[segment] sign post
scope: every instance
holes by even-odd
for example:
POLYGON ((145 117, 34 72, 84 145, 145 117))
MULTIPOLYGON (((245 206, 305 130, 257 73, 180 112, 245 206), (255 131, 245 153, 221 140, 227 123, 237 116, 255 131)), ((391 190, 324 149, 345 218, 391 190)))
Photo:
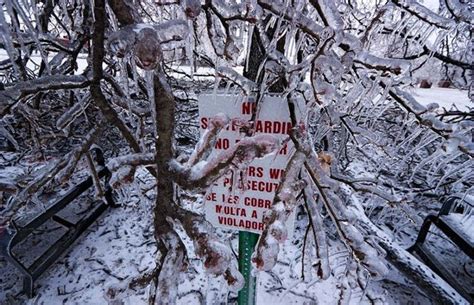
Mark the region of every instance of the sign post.
MULTIPOLYGON (((204 208, 207 220, 215 226, 227 229, 239 230, 239 269, 245 280, 245 286, 238 294, 238 305, 256 305, 256 279, 252 274, 251 257, 259 236, 264 231, 264 213, 270 209, 278 187, 284 174, 288 162, 295 150, 292 142, 287 139, 292 126, 286 99, 278 96, 266 95, 259 103, 260 110, 258 116, 251 122, 252 116, 257 110, 255 97, 235 94, 201 94, 198 99, 199 107, 199 126, 201 134, 205 133, 211 119, 219 113, 224 113, 233 121, 219 133, 212 151, 208 158, 212 158, 217 155, 230 149, 240 141, 245 135, 240 129, 239 122, 246 122, 250 123, 255 134, 269 134, 281 139, 282 146, 278 151, 261 158, 252 160, 245 170, 239 171, 233 170, 228 172, 209 188, 204 199, 204 208)), ((304 104, 296 106, 297 120, 302 118, 304 104)), ((294 213, 287 222, 288 231, 291 236, 294 213)))
POLYGON ((251 274, 252 267, 251 264, 251 258, 253 250, 258 240, 259 235, 254 233, 247 232, 241 231, 239 234, 239 270, 243 276, 245 280, 245 286, 239 291, 238 296, 238 305, 256 305, 256 277, 251 274))

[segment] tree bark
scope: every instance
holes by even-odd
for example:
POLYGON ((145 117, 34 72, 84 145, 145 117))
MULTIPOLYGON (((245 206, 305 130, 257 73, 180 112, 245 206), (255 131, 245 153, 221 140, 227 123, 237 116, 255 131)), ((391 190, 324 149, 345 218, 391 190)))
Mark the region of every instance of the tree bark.
POLYGON ((157 173, 157 193, 156 204, 154 210, 155 237, 159 241, 160 235, 166 233, 171 229, 163 215, 167 215, 172 214, 172 208, 174 200, 174 189, 172 176, 169 170, 169 163, 173 157, 173 142, 174 124, 175 102, 174 98, 171 94, 171 90, 166 83, 163 72, 159 68, 154 74, 153 81, 155 98, 154 103, 156 118, 156 137, 155 141, 157 173))

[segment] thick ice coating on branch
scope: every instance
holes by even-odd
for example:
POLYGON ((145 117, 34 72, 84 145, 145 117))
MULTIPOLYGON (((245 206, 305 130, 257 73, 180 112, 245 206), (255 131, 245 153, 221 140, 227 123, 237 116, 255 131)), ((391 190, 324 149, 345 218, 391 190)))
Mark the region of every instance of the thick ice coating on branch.
POLYGON ((162 61, 162 52, 159 38, 157 33, 152 27, 145 27, 138 30, 137 31, 136 26, 130 26, 113 34, 109 40, 109 49, 118 57, 123 57, 132 52, 139 67, 145 70, 153 70, 162 61))
POLYGON ((122 156, 111 159, 107 162, 107 166, 110 171, 114 171, 117 170, 123 166, 133 166, 146 165, 153 164, 155 161, 155 157, 153 153, 136 153, 138 154, 134 154, 126 155, 122 156))
POLYGON ((264 216, 264 222, 266 227, 260 238, 255 251, 253 255, 252 260, 256 267, 261 270, 271 270, 275 264, 279 251, 279 245, 285 241, 287 236, 287 232, 285 223, 290 215, 297 206, 297 196, 306 185, 305 181, 298 178, 301 169, 306 158, 306 154, 302 150, 297 150, 290 160, 285 171, 285 175, 274 200, 271 210, 267 211, 264 216))
POLYGON ((324 18, 329 26, 331 26, 333 29, 338 30, 343 29, 344 23, 339 12, 338 11, 336 6, 336 2, 333 0, 325 0, 321 1, 315 1, 315 3, 319 3, 323 15, 322 18, 324 18))
POLYGON ((318 260, 314 267, 316 270, 316 274, 319 278, 323 279, 327 279, 330 275, 330 269, 328 253, 328 244, 325 230, 322 217, 320 214, 319 207, 315 201, 311 183, 304 191, 308 213, 311 218, 311 229, 315 243, 315 247, 316 257, 318 260))
POLYGON ((128 54, 133 53, 138 66, 145 70, 154 70, 162 60, 163 57, 161 44, 176 40, 183 40, 188 31, 188 25, 183 21, 177 19, 154 26, 143 24, 138 24, 127 26, 112 34, 108 40, 108 44, 110 51, 120 58, 124 57, 128 54))
POLYGON ((145 70, 152 70, 156 68, 161 61, 163 56, 161 48, 160 41, 156 32, 154 29, 144 28, 138 32, 137 39, 134 52, 134 55, 137 65, 141 68, 145 70))
POLYGON ((234 70, 234 69, 227 67, 226 67, 221 66, 216 69, 216 74, 221 77, 223 77, 233 82, 237 85, 248 95, 252 94, 253 91, 256 90, 257 86, 254 82, 243 76, 234 70))
POLYGON ((176 182, 182 187, 186 189, 202 189, 208 187, 227 172, 232 169, 245 167, 256 158, 261 158, 270 153, 275 152, 280 145, 279 139, 273 135, 259 134, 252 137, 246 137, 242 139, 234 146, 230 150, 223 151, 207 160, 200 162, 189 168, 180 164, 175 160, 171 161, 170 166, 170 170, 176 177, 176 182))
POLYGON ((224 273, 229 267, 232 257, 232 253, 228 246, 219 241, 218 237, 214 234, 214 228, 206 221, 200 217, 196 216, 189 220, 184 220, 183 226, 191 237, 192 236, 197 255, 202 258, 205 267, 208 272, 219 275, 224 273))
POLYGON ((186 21, 177 19, 176 20, 172 20, 162 23, 158 25, 153 25, 153 28, 156 30, 159 40, 163 43, 174 41, 184 40, 187 36, 190 30, 186 21))
POLYGON ((200 0, 184 0, 183 3, 186 16, 192 19, 194 19, 198 17, 201 12, 201 5, 200 0))
POLYGON ((362 64, 370 68, 378 70, 386 70, 391 72, 397 75, 407 72, 410 68, 410 64, 407 60, 397 59, 391 59, 378 57, 371 54, 367 52, 360 52, 355 57, 354 61, 362 64))
POLYGON ((430 24, 436 25, 441 28, 448 29, 454 25, 454 22, 450 19, 443 17, 440 15, 435 13, 426 7, 420 4, 415 1, 409 0, 392 0, 393 3, 398 6, 401 7, 411 13, 418 18, 430 24))
POLYGON ((178 296, 178 291, 176 283, 177 278, 178 278, 187 265, 186 249, 179 236, 173 231, 171 231, 161 237, 161 241, 167 249, 166 253, 161 255, 165 255, 164 260, 162 260, 161 270, 158 276, 155 301, 153 304, 175 304, 178 296))
POLYGON ((210 151, 215 140, 220 130, 228 124, 229 118, 224 113, 220 113, 210 119, 209 122, 208 127, 196 145, 194 150, 189 159, 186 165, 189 167, 194 165, 200 160, 202 160, 203 156, 210 151))
POLYGON ((203 261, 206 271, 212 274, 219 275, 223 275, 232 289, 238 290, 243 286, 244 282, 243 277, 235 267, 236 262, 231 250, 225 243, 221 242, 214 229, 202 216, 186 212, 182 217, 182 224, 188 235, 192 238, 196 253, 203 261))

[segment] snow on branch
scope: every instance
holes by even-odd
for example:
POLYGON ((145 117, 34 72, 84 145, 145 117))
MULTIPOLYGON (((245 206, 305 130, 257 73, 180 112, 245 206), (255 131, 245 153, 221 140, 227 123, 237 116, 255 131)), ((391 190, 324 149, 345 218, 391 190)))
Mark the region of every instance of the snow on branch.
POLYGON ((386 251, 386 259, 394 266, 405 275, 412 279, 414 283, 442 304, 468 304, 468 302, 456 291, 449 285, 444 280, 416 258, 395 243, 390 236, 378 227, 367 217, 361 204, 356 196, 350 193, 350 191, 342 187, 341 190, 347 194, 351 204, 348 208, 355 216, 359 224, 366 230, 368 235, 376 236, 376 243, 386 251))
POLYGON ((134 176, 137 166, 147 166, 152 165, 156 162, 154 153, 136 153, 134 154, 122 156, 111 159, 107 162, 107 167, 112 173, 112 175, 110 183, 114 188, 118 188, 121 184, 129 183, 133 181, 134 176))
POLYGON ((240 140, 237 144, 227 151, 223 151, 207 160, 199 162, 191 167, 187 167, 174 160, 169 164, 171 173, 175 176, 176 183, 185 189, 205 189, 230 170, 245 167, 256 158, 261 158, 270 153, 275 152, 280 145, 278 137, 270 135, 261 134, 251 137, 246 137, 240 140))
POLYGON ((203 159, 203 155, 211 150, 213 146, 215 140, 220 130, 228 124, 229 120, 227 116, 222 113, 220 113, 210 119, 209 122, 208 127, 204 133, 201 137, 198 143, 197 143, 193 152, 189 158, 186 165, 188 167, 195 165, 198 161, 203 159))
POLYGON ((113 33, 108 40, 108 47, 113 54, 120 58, 132 53, 139 67, 145 70, 154 70, 162 60, 163 57, 161 44, 167 43, 172 41, 183 40, 188 34, 188 26, 183 20, 173 20, 158 25, 138 24, 130 25, 125 27, 120 30, 113 33))
POLYGON ((132 154, 118 157, 111 159, 107 162, 107 167, 110 171, 114 171, 125 165, 134 166, 134 167, 142 165, 149 165, 154 163, 155 161, 155 157, 154 153, 135 153, 137 154, 132 154))
POLYGON ((356 225, 357 220, 354 214, 350 212, 336 193, 338 185, 333 181, 329 177, 312 147, 309 140, 298 134, 291 137, 294 142, 296 147, 305 151, 308 157, 305 162, 304 166, 309 175, 310 179, 320 196, 322 203, 336 227, 338 234, 356 261, 366 269, 371 275, 371 277, 376 279, 386 274, 388 270, 380 256, 382 255, 364 238, 365 234, 358 229, 356 225))
POLYGON ((359 52, 354 59, 354 62, 360 63, 367 67, 371 69, 379 70, 388 71, 397 75, 402 74, 409 71, 410 67, 410 63, 408 60, 383 58, 375 56, 369 53, 364 51, 365 52, 359 52))
POLYGON ((331 178, 340 182, 351 185, 352 188, 357 191, 373 194, 385 200, 390 203, 395 203, 401 201, 393 195, 383 191, 377 187, 364 184, 360 183, 359 179, 345 176, 336 171, 334 166, 331 172, 331 178))
POLYGON ((409 13, 415 16, 421 20, 431 25, 434 25, 440 28, 449 30, 448 29, 452 28, 455 24, 453 20, 443 17, 440 15, 435 13, 426 7, 413 0, 392 0, 391 2, 407 11, 409 13))
POLYGON ((195 253, 202 259, 207 272, 217 275, 223 275, 230 286, 232 290, 238 291, 242 288, 245 282, 242 276, 235 267, 237 263, 231 249, 224 243, 220 240, 211 224, 206 221, 203 216, 192 213, 188 211, 181 210, 181 212, 178 216, 188 236, 192 238, 195 249, 195 253))
POLYGON ((291 158, 285 170, 285 175, 276 195, 271 209, 265 213, 263 220, 265 224, 265 229, 260 237, 254 253, 252 259, 257 269, 266 271, 270 270, 274 267, 279 253, 279 245, 286 240, 287 234, 285 222, 297 206, 297 196, 306 185, 305 181, 298 178, 301 169, 306 157, 305 153, 298 149, 291 158))

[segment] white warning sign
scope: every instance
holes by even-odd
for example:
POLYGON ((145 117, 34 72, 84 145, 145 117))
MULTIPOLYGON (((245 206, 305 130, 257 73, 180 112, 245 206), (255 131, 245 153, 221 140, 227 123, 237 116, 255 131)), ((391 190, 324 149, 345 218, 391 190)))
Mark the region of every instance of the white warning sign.
MULTIPOLYGON (((258 116, 253 124, 256 134, 270 134, 280 137, 283 145, 278 152, 270 154, 263 158, 252 161, 248 167, 245 173, 230 171, 210 188, 206 194, 204 203, 207 220, 217 227, 234 229, 256 233, 260 233, 264 230, 263 217, 264 212, 270 208, 290 157, 294 152, 292 141, 287 141, 289 132, 292 128, 287 100, 277 96, 267 96, 262 99, 258 116)), ((246 97, 239 95, 204 94, 198 97, 201 134, 207 129, 209 120, 217 114, 224 113, 231 119, 251 120, 252 114, 256 109, 255 97, 246 97)), ((239 141, 244 135, 239 132, 239 128, 232 125, 220 132, 216 141, 213 155, 229 149, 239 141)), ((298 117, 303 112, 297 109, 298 117)))

